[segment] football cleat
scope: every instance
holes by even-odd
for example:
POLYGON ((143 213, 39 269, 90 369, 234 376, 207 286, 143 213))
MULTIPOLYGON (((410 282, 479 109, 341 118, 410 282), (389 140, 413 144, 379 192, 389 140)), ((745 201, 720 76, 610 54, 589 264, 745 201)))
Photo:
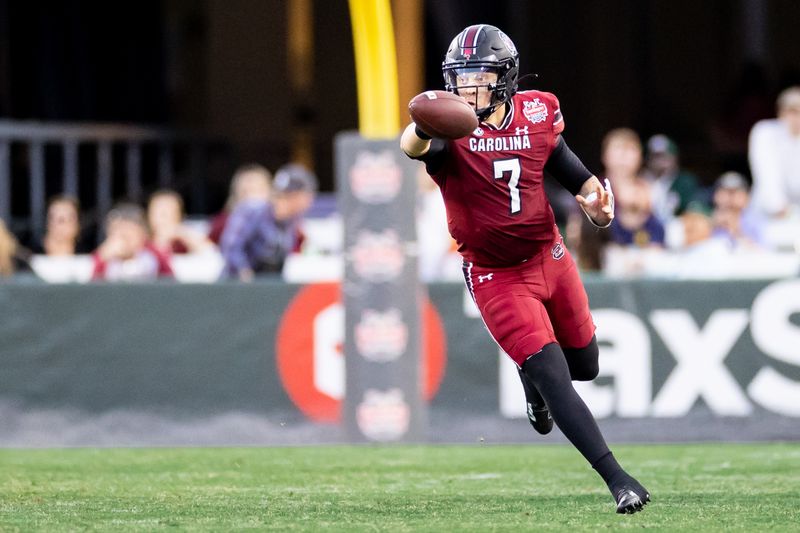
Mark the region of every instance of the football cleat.
POLYGON ((639 490, 638 493, 632 484, 626 484, 614 491, 614 495, 617 505, 616 512, 620 514, 632 514, 642 510, 642 509, 650 500, 650 496, 649 492, 636 482, 639 490))
POLYGON ((553 421, 547 405, 536 388, 527 378, 522 370, 518 368, 518 372, 525 392, 527 409, 526 412, 530 423, 537 432, 543 435, 550 433, 553 427, 553 421))
POLYGON ((529 401, 527 404, 527 414, 529 421, 534 429, 539 433, 543 435, 547 434, 553 429, 553 422, 548 408, 543 403, 541 408, 535 408, 529 401))

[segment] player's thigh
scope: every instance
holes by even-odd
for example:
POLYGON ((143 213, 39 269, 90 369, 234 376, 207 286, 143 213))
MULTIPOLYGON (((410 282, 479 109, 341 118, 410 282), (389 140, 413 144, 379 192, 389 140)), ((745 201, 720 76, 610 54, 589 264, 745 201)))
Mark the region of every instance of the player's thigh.
POLYGON ((595 331, 595 325, 591 315, 588 298, 577 268, 574 263, 570 261, 560 275, 552 293, 546 304, 557 340, 563 348, 582 348, 588 345, 591 341, 595 331))
POLYGON ((543 302, 529 293, 517 291, 487 293, 476 292, 476 300, 486 327, 499 345, 520 366, 529 356, 541 350, 543 346, 556 340, 551 321, 543 302))

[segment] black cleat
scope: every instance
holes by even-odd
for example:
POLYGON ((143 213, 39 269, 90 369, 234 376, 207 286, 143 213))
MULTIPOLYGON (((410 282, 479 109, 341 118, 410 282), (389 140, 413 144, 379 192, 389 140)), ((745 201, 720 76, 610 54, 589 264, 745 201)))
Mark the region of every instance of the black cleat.
POLYGON ((629 477, 629 480, 617 488, 611 490, 617 504, 616 512, 620 514, 632 514, 642 510, 642 509, 650 500, 650 493, 634 479, 629 477))
POLYGON ((522 369, 517 369, 525 392, 526 400, 526 412, 530 423, 537 432, 543 435, 547 434, 553 429, 553 421, 548 408, 544 400, 536 388, 527 378, 522 369))
POLYGON ((530 423, 537 432, 543 435, 547 434, 553 429, 553 421, 548 408, 544 404, 539 408, 534 407, 531 402, 527 402, 527 415, 530 423))

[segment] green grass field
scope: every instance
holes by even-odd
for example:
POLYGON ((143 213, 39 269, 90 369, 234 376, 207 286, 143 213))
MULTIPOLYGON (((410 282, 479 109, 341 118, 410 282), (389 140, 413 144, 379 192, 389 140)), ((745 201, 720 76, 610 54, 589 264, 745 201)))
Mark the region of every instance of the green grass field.
POLYGON ((800 444, 739 444, 615 446, 618 459, 651 490, 653 501, 643 512, 628 516, 615 515, 612 499, 600 479, 569 446, 356 446, 276 448, 87 449, 29 450, 0 450, 0 531, 124 530, 149 531, 166 529, 227 531, 244 529, 290 531, 499 531, 635 529, 683 530, 796 531, 800 528, 800 444))

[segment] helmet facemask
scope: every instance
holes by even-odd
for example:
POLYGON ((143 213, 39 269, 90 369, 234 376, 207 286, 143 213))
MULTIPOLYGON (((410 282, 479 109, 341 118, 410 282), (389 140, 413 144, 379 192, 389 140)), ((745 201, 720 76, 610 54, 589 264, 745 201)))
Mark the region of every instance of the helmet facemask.
POLYGON ((445 89, 466 99, 474 108, 477 116, 482 121, 489 117, 498 107, 509 99, 505 74, 507 70, 494 64, 473 62, 463 67, 455 66, 442 68, 445 79, 445 89), (488 91, 490 97, 487 105, 481 106, 479 101, 481 89, 488 91), (495 74, 493 82, 480 82, 481 73, 491 73, 495 74), (467 84, 463 82, 464 78, 477 78, 477 82, 467 84))

